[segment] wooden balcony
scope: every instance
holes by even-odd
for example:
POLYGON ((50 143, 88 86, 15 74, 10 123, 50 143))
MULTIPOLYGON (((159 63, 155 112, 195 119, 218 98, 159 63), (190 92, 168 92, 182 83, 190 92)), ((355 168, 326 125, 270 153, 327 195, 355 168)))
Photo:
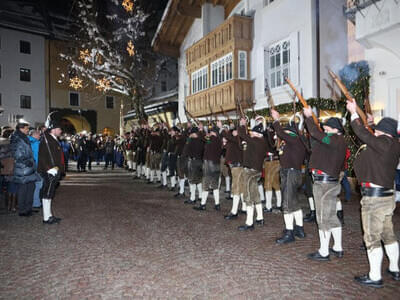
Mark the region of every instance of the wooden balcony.
POLYGON ((236 99, 239 99, 243 109, 248 108, 253 98, 253 81, 249 80, 231 80, 224 83, 200 92, 190 96, 187 96, 185 100, 187 109, 194 117, 198 117, 210 115, 210 105, 213 114, 222 114, 221 106, 225 112, 231 111, 236 109, 236 99))
MULTIPOLYGON (((186 97, 185 101, 188 111, 195 117, 210 115, 209 102, 214 113, 222 113, 221 105, 225 111, 237 109, 235 103, 238 98, 244 108, 248 106, 247 102, 253 99, 253 82, 249 80, 239 79, 238 57, 239 51, 246 51, 247 55, 247 61, 246 66, 248 79, 250 72, 250 58, 253 42, 253 35, 252 28, 253 19, 249 17, 234 15, 227 20, 192 46, 186 50, 186 63, 187 73, 190 79, 193 72, 205 66, 208 66, 208 82, 207 86, 211 86, 210 82, 211 78, 211 63, 224 56, 229 53, 232 53, 233 64, 232 75, 232 80, 223 83, 186 97)), ((191 85, 192 81, 190 80, 189 91, 193 91, 191 85)))

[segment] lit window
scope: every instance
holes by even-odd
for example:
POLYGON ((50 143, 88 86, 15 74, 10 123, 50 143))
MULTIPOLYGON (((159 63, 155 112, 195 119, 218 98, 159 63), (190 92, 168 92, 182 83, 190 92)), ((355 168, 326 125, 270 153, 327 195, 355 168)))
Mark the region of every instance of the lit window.
POLYGON ((239 65, 239 72, 238 70, 239 75, 239 79, 247 79, 247 52, 245 51, 239 51, 238 54, 239 58, 239 62, 238 67, 239 65))
POLYGON ((199 92, 208 88, 208 66, 206 66, 192 73, 191 77, 192 87, 192 94, 199 92))
POLYGON ((270 87, 273 88, 279 87, 286 84, 284 78, 289 77, 290 71, 290 42, 287 40, 285 40, 273 45, 269 49, 269 71, 270 87))
POLYGON ((31 109, 31 96, 23 95, 21 95, 20 98, 20 108, 27 109, 31 109))
POLYGON ((233 67, 232 60, 233 56, 231 52, 229 54, 211 63, 211 85, 214 86, 222 83, 232 79, 233 75, 232 74, 233 67))

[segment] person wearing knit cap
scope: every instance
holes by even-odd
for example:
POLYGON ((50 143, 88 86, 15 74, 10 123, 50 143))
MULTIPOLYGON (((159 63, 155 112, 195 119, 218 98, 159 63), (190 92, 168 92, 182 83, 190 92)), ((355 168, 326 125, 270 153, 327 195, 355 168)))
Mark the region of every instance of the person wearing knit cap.
POLYGON ((258 182, 261 176, 264 158, 265 158, 267 146, 263 135, 264 131, 263 124, 255 125, 250 132, 247 132, 246 125, 247 127, 247 120, 243 117, 240 121, 240 126, 238 130, 239 137, 246 143, 243 153, 243 166, 244 166, 241 183, 243 185, 241 189, 244 193, 244 200, 246 203, 246 224, 237 228, 241 231, 254 230, 254 207, 257 213, 256 223, 261 226, 264 225, 263 211, 260 196, 258 190, 258 182))
POLYGON ((199 127, 191 127, 189 138, 187 140, 187 150, 188 162, 187 166, 188 170, 188 177, 190 193, 190 198, 183 203, 188 204, 194 204, 196 201, 196 188, 200 198, 202 195, 202 180, 203 174, 202 167, 202 163, 204 147, 204 143, 203 139, 204 135, 204 128, 202 124, 200 124, 199 127))
POLYGON ((356 111, 356 105, 354 100, 354 102, 348 101, 347 108, 351 115, 351 125, 355 133, 360 140, 365 143, 362 148, 354 163, 354 170, 359 183, 361 183, 361 217, 364 234, 363 238, 367 249, 367 254, 370 268, 368 274, 354 277, 357 282, 364 285, 378 288, 383 286, 381 271, 383 256, 382 241, 389 260, 389 266, 386 272, 395 280, 400 281, 400 275, 398 262, 399 258, 399 246, 398 241, 393 229, 392 217, 395 207, 393 188, 396 170, 400 155, 400 144, 398 140, 397 127, 397 121, 391 118, 385 117, 376 125, 374 134, 370 133, 363 125, 359 116, 356 111))
POLYGON ((213 193, 215 204, 215 210, 220 211, 219 192, 220 164, 220 161, 222 149, 222 140, 219 133, 219 127, 213 126, 210 131, 205 137, 203 160, 203 165, 202 170, 203 174, 202 183, 202 187, 201 202, 199 206, 193 208, 200 211, 206 210, 206 202, 210 189, 213 193))
POLYGON ((318 261, 330 261, 330 252, 339 258, 343 257, 342 238, 342 225, 336 214, 337 197, 341 188, 339 180, 340 173, 344 164, 347 145, 341 132, 342 128, 340 121, 336 118, 330 118, 323 126, 324 133, 314 122, 312 116, 312 110, 310 107, 302 109, 306 118, 305 123, 310 134, 314 139, 309 165, 314 180, 313 191, 320 242, 320 246, 319 250, 306 256, 310 259, 318 261), (329 248, 329 244, 331 235, 333 236, 334 244, 332 249, 329 248))
POLYGON ((283 236, 277 239, 275 243, 284 244, 294 242, 296 237, 301 238, 305 238, 303 223, 303 215, 301 206, 298 199, 298 192, 302 184, 302 175, 301 170, 306 154, 306 149, 299 135, 295 126, 290 125, 286 128, 282 128, 279 122, 279 113, 275 110, 271 108, 271 114, 274 120, 273 126, 278 137, 284 141, 280 156, 280 163, 281 167, 280 172, 282 196, 283 200, 282 202, 285 228, 283 236))

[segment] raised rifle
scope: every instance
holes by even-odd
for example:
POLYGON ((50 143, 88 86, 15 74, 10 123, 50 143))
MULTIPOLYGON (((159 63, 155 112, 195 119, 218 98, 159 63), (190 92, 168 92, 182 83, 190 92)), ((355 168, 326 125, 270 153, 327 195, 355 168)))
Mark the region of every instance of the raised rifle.
MULTIPOLYGON (((243 109, 240 102, 239 98, 237 96, 236 101, 236 103, 239 115, 239 120, 242 118, 246 119, 246 117, 243 111, 243 109)), ((246 132, 247 133, 248 133, 248 129, 247 125, 245 126, 246 132)), ((241 123, 239 121, 239 124, 238 125, 241 123)))
MULTIPOLYGON (((344 95, 347 100, 352 102, 356 102, 355 101, 350 93, 346 87, 335 73, 328 68, 327 68, 330 75, 334 80, 337 85, 344 95)), ((374 132, 368 124, 367 118, 363 110, 357 105, 356 106, 356 111, 359 116, 361 119, 365 127, 372 133, 374 132)))
MULTIPOLYGON (((269 80, 265 79, 265 93, 267 98, 267 102, 270 108, 271 109, 275 110, 275 107, 271 92, 269 86, 268 81, 269 80)), ((281 139, 277 136, 276 147, 278 149, 280 148, 282 143, 281 139)))
POLYGON ((184 108, 187 119, 192 121, 193 122, 198 126, 199 122, 194 118, 186 108, 186 105, 184 105, 184 108))
MULTIPOLYGON (((302 104, 304 108, 309 108, 309 106, 302 96, 294 86, 292 82, 288 79, 290 78, 285 77, 285 80, 291 88, 295 93, 297 97, 302 104)), ((312 113, 312 117, 314 122, 317 126, 320 131, 322 131, 321 127, 319 126, 319 122, 317 118, 314 113, 312 113)))

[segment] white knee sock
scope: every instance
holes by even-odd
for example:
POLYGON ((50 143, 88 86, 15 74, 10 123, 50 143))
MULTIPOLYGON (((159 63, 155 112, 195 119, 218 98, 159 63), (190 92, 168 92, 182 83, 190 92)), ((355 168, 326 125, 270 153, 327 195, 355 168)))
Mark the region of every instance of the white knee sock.
POLYGON ((131 163, 131 161, 127 161, 128 170, 129 169, 131 169, 132 168, 131 163))
POLYGON ((264 189, 262 185, 258 185, 258 189, 261 202, 262 201, 266 200, 265 199, 264 194, 264 189))
POLYGON ((179 192, 180 194, 184 194, 185 180, 186 179, 180 179, 179 182, 179 192))
POLYGON ((324 257, 329 255, 329 244, 331 233, 331 231, 327 231, 319 230, 320 245, 319 252, 321 256, 325 256, 324 257))
POLYGON ((245 211, 247 210, 247 206, 244 200, 243 194, 241 194, 240 197, 242 204, 242 210, 245 211))
POLYGON ((48 221, 48 219, 52 216, 51 209, 51 199, 42 199, 43 215, 43 219, 44 221, 48 221))
POLYGON ((219 197, 220 199, 219 189, 215 189, 214 191, 213 189, 213 194, 215 202, 215 205, 219 205, 220 204, 220 200, 219 197))
POLYGON ((308 199, 310 208, 311 211, 315 211, 314 201, 313 197, 309 197, 308 199))
POLYGON ((298 210, 293 213, 296 225, 302 227, 303 227, 303 216, 302 209, 300 209, 298 210))
POLYGON ((176 177, 175 176, 171 176, 171 188, 174 188, 176 184, 176 177))
POLYGON ((202 193, 202 184, 200 183, 201 184, 197 184, 197 188, 199 195, 199 197, 202 193))
POLYGON ((342 210, 342 206, 341 199, 340 201, 338 197, 336 204, 336 211, 338 211, 342 210))
POLYGON ((155 171, 153 170, 151 170, 150 173, 150 181, 153 182, 154 180, 154 175, 155 171))
POLYGON ((287 230, 293 230, 294 226, 294 214, 292 213, 284 213, 284 217, 285 227, 287 230))
POLYGON ((195 195, 196 189, 196 185, 194 184, 189 184, 190 194, 190 200, 193 201, 196 199, 195 195))
POLYGON ((150 173, 150 168, 146 167, 145 169, 146 169, 145 175, 146 173, 145 177, 146 175, 146 179, 149 179, 150 173))
POLYGON ((229 192, 230 190, 230 177, 228 176, 226 177, 225 178, 225 187, 226 185, 225 190, 225 191, 229 192))
POLYGON ((254 209, 254 205, 249 205, 248 207, 247 205, 247 211, 246 209, 247 213, 246 220, 246 225, 250 226, 253 225, 254 209))
POLYGON ((139 177, 141 176, 141 166, 139 165, 136 170, 136 176, 139 177))
POLYGON ((132 169, 135 170, 137 165, 136 162, 132 162, 132 169))
POLYGON ((167 186, 167 173, 165 170, 163 173, 162 171, 163 186, 167 186))
POLYGON ((263 220, 263 211, 262 204, 260 203, 255 205, 257 215, 256 218, 258 221, 263 220))
POLYGON ((269 209, 273 208, 272 207, 272 190, 267 190, 269 191, 265 191, 266 204, 266 208, 269 209))
POLYGON ((389 259, 389 270, 392 272, 399 272, 399 267, 398 263, 399 259, 399 246, 398 242, 395 242, 388 245, 385 245, 385 247, 386 253, 389 259))
POLYGON ((368 258, 370 267, 369 275, 370 279, 376 281, 381 279, 381 268, 383 257, 383 250, 380 246, 379 248, 375 248, 367 251, 368 258))
POLYGON ((203 191, 201 194, 201 205, 206 205, 207 200, 208 196, 208 191, 203 191))
POLYGON ((235 215, 238 213, 238 209, 240 197, 239 195, 233 195, 233 201, 232 206, 231 213, 235 215))
POLYGON ((156 171, 158 181, 161 181, 161 171, 159 170, 156 171))
POLYGON ((277 202, 277 206, 278 208, 281 207, 282 203, 281 191, 279 190, 274 192, 276 193, 276 196, 277 202))
POLYGON ((331 229, 332 235, 334 242, 333 246, 333 250, 338 251, 343 251, 342 244, 342 227, 338 227, 331 229))

